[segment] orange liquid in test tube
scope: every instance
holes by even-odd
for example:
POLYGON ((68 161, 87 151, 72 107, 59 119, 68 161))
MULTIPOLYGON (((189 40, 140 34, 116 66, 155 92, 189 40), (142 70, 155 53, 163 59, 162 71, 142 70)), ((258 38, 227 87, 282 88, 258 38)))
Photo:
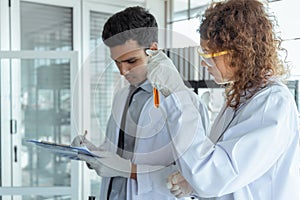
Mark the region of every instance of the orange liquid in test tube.
POLYGON ((154 86, 153 91, 154 105, 157 109, 159 106, 160 101, 159 97, 159 93, 157 89, 157 87, 156 89, 154 86))

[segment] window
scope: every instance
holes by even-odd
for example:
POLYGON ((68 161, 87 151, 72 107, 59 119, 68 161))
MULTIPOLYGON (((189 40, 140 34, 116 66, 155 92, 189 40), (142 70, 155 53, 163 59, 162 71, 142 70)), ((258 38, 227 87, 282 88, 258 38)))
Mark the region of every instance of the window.
POLYGON ((202 1, 192 0, 188 1, 184 0, 170 0, 169 2, 171 14, 167 24, 168 28, 173 30, 172 31, 171 39, 170 43, 170 47, 175 48, 179 48, 191 46, 198 46, 200 42, 200 38, 199 34, 197 30, 200 24, 199 17, 207 7, 210 1, 208 0, 202 1))
POLYGON ((278 24, 277 31, 280 36, 284 41, 282 45, 288 52, 287 57, 287 61, 289 61, 292 69, 291 73, 294 78, 300 75, 300 59, 299 55, 300 49, 300 32, 299 21, 300 15, 299 11, 300 3, 299 1, 287 0, 282 0, 280 1, 275 1, 269 3, 270 12, 276 16, 278 24))

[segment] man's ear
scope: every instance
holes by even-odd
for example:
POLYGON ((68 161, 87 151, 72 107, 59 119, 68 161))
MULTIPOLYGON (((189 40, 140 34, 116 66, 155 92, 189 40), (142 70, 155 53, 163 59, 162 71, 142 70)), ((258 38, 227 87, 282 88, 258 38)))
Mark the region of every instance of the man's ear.
POLYGON ((157 42, 153 42, 151 46, 150 45, 150 50, 158 50, 158 46, 157 42))

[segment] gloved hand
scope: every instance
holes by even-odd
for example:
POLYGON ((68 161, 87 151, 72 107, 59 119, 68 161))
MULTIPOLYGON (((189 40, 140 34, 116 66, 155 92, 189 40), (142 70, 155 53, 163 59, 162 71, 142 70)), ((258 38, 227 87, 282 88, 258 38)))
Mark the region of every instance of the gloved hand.
POLYGON ((131 176, 131 169, 132 165, 131 161, 120 157, 119 155, 111 152, 105 151, 93 151, 91 152, 99 156, 99 158, 89 156, 81 154, 77 156, 82 160, 86 161, 89 166, 96 171, 99 176, 106 177, 116 177, 118 176, 128 178, 131 176))
POLYGON ((168 189, 169 189, 172 194, 178 198, 187 197, 192 195, 193 189, 185 179, 180 173, 181 172, 177 172, 172 174, 168 177, 167 183, 166 185, 168 189))
POLYGON ((160 50, 146 50, 146 53, 150 56, 147 67, 147 78, 151 84, 155 87, 166 97, 170 95, 171 93, 176 92, 182 90, 188 89, 185 85, 179 73, 173 63, 171 59, 170 59, 160 50))
POLYGON ((72 139, 71 146, 78 147, 83 146, 87 147, 90 151, 95 151, 99 149, 91 142, 82 135, 80 135, 76 136, 73 140, 72 139))

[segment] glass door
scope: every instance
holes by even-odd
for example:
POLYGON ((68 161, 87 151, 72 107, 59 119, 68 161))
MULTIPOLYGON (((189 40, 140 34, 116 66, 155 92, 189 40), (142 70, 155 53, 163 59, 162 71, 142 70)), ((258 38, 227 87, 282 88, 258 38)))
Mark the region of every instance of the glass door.
POLYGON ((1 111, 3 107, 1 114, 1 153, 1 177, 7 177, 1 183, 0 194, 3 199, 20 199, 24 200, 37 199, 77 199, 79 178, 78 174, 79 166, 78 161, 71 161, 67 159, 43 150, 26 141, 29 139, 33 139, 50 141, 58 143, 69 144, 71 139, 75 136, 80 125, 79 120, 76 116, 79 116, 79 89, 76 77, 78 65, 77 61, 78 57, 77 53, 71 51, 61 52, 47 51, 43 52, 29 51, 0 51, 1 69, 1 111), (5 164, 3 158, 8 159, 5 164), (12 177, 10 181, 8 177, 12 177))
POLYGON ((80 32, 79 28, 80 16, 80 0, 64 0, 58 1, 38 0, 0 0, 1 4, 1 44, 1 70, 0 74, 1 86, 1 178, 0 199, 9 200, 14 199, 77 199, 81 194, 81 181, 80 164, 48 153, 29 144, 26 139, 48 140, 55 142, 69 144, 71 139, 81 131, 80 90, 79 57, 73 50, 80 50, 80 32), (8 41, 4 48, 3 38, 8 41))

